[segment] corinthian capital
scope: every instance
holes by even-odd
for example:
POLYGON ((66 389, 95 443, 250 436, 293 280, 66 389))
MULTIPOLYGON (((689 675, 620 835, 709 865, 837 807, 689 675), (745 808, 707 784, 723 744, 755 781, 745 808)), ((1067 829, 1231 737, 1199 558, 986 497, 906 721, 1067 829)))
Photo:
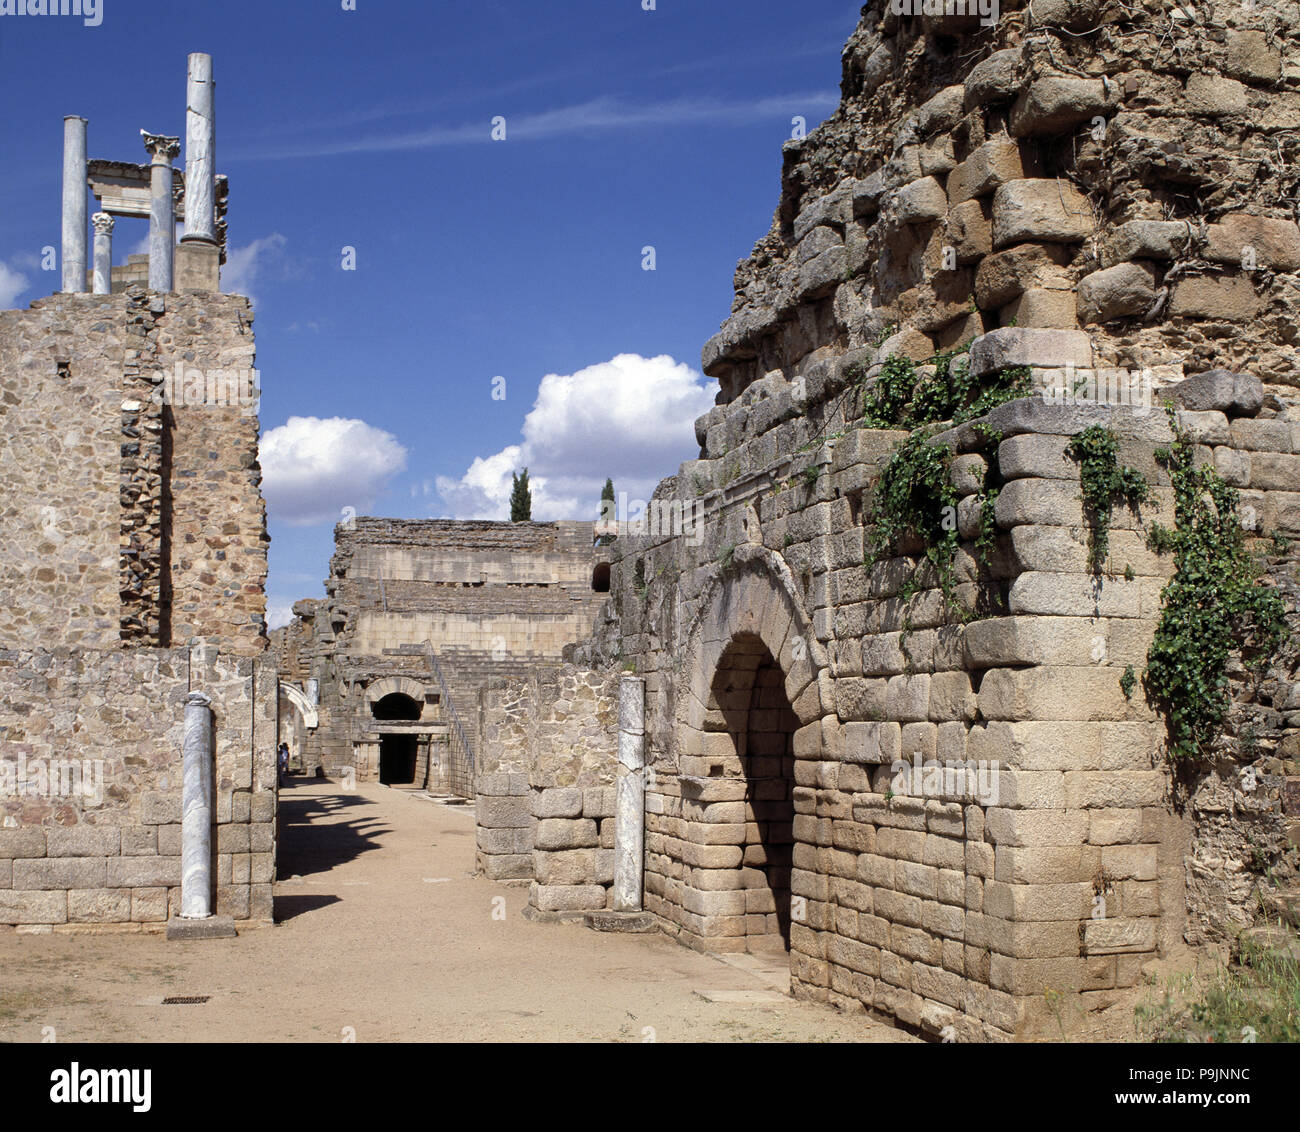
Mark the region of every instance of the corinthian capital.
POLYGON ((180 152, 180 138, 163 135, 151 134, 142 129, 141 134, 146 150, 156 163, 169 162, 176 158, 180 152))
POLYGON ((115 218, 108 213, 100 212, 91 217, 96 235, 111 235, 115 226, 115 218))

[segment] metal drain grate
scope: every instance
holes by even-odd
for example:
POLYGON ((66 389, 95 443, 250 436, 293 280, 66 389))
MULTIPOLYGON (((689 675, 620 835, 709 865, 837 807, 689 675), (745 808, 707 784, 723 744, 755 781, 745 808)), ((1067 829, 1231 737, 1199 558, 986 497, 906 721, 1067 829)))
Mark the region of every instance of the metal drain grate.
POLYGON ((162 1001, 162 1005, 180 1005, 203 1004, 207 1003, 211 996, 202 995, 204 996, 174 996, 164 997, 162 1001))

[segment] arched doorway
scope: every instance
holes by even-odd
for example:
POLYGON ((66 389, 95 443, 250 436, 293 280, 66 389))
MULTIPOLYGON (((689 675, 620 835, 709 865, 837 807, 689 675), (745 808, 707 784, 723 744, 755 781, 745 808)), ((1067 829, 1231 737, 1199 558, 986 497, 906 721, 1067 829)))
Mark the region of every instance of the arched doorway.
POLYGON ((785 693, 785 675, 762 640, 755 633, 742 633, 733 638, 721 656, 711 686, 711 707, 721 716, 736 756, 723 760, 720 777, 736 777, 743 785, 742 806, 719 816, 743 819, 743 836, 740 842, 739 887, 744 899, 744 934, 748 950, 788 949, 790 940, 794 765, 793 736, 800 724, 785 693))

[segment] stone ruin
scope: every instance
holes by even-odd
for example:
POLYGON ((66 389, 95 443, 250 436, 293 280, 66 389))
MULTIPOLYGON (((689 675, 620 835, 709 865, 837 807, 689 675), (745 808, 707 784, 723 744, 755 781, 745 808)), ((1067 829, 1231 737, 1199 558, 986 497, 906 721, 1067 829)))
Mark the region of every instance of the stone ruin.
POLYGON ((151 164, 87 161, 86 119, 65 119, 61 293, 0 314, 0 453, 8 489, 0 548, 0 924, 24 930, 73 930, 91 925, 158 926, 181 915, 271 922, 276 835, 276 671, 266 654, 265 597, 268 540, 260 480, 253 315, 247 299, 220 293, 226 184, 215 172, 212 59, 199 53, 189 57, 185 175, 171 168, 180 138, 143 133, 151 164), (151 227, 150 255, 120 268, 112 266, 111 241, 115 218, 147 216, 151 227), (187 899, 182 898, 182 857, 202 846, 188 832, 205 825, 210 846, 187 899), (206 778, 185 783, 186 822, 182 813, 182 761, 207 747, 212 757, 206 778), (103 205, 94 219, 93 263, 89 251, 87 188, 103 205), (174 243, 175 219, 185 219, 185 238, 174 243))
POLYGON ((704 500, 701 537, 669 529, 619 537, 612 547, 611 592, 594 634, 567 650, 565 667, 479 695, 478 862, 489 876, 530 879, 531 914, 669 932, 686 945, 715 952, 788 948, 793 993, 961 1041, 1049 1036, 1131 993, 1152 960, 1253 930, 1263 910, 1295 920, 1300 813, 1296 536, 1300 534, 1300 305, 1300 10, 1288 0, 1173 7, 1154 0, 1004 0, 999 19, 872 0, 843 52, 842 103, 821 127, 785 145, 781 197, 771 229, 736 271, 733 311, 702 357, 722 391, 696 426, 700 454, 657 488, 657 503, 704 500), (1176 589, 1180 545, 1207 529, 1238 565, 1256 555, 1262 593, 1287 631, 1231 655, 1221 673, 1232 705, 1213 740, 1174 760, 1175 723, 1200 705, 1143 693, 1176 589))
POLYGON ((292 624, 271 634, 281 681, 281 732, 296 770, 420 788, 472 798, 478 731, 475 703, 479 686, 490 679, 520 678, 559 663, 564 645, 590 634, 608 591, 607 553, 595 544, 595 523, 570 521, 543 523, 355 518, 338 525, 325 600, 297 602, 292 624))

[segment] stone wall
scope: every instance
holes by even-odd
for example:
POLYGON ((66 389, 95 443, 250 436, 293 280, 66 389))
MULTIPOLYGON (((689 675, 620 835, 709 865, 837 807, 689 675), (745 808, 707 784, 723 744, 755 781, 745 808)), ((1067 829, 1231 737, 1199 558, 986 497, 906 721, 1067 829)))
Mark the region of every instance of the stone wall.
POLYGON ((0 767, 0 925, 51 925, 108 923, 159 924, 179 911, 181 874, 181 753, 185 696, 200 689, 212 698, 215 736, 214 843, 215 913, 270 923, 276 847, 275 668, 266 658, 222 654, 212 647, 167 650, 143 647, 121 650, 0 650, 0 735, 4 736, 0 767))
POLYGON ((1248 368, 1267 383, 1297 386, 1296 274, 1300 260, 1294 171, 1300 151, 1300 12, 1287 0, 1219 3, 1190 20, 1173 19, 1164 0, 1052 0, 1029 6, 1021 0, 1002 0, 1000 19, 989 29, 961 17, 894 15, 880 0, 868 4, 844 52, 841 106, 817 131, 785 145, 781 200, 770 231, 737 269, 733 314, 704 349, 704 372, 719 379, 725 402, 771 371, 805 368, 821 354, 871 346, 892 334, 894 351, 921 358, 1000 326, 1090 329, 1099 365, 1152 367, 1172 377, 1213 368, 1248 368))
POLYGON ((154 924, 176 911, 179 897, 182 704, 191 689, 212 697, 215 735, 215 911, 242 920, 271 921, 275 847, 277 694, 275 666, 265 659, 265 595, 268 543, 258 464, 252 316, 247 299, 213 294, 161 295, 132 284, 110 296, 56 295, 0 315, 0 430, 10 505, 0 513, 0 849, 0 925, 154 924))
POLYGON ((1150 960, 1205 941, 1230 939, 1257 916, 1261 900, 1295 897, 1300 839, 1300 695, 1294 642, 1252 674, 1237 656, 1228 665, 1232 709, 1222 735, 1193 767, 1169 761, 1167 720, 1140 689, 1173 563, 1153 548, 1153 523, 1174 526, 1173 487, 1159 455, 1178 429, 1239 493, 1247 542, 1300 634, 1293 537, 1300 532, 1300 470, 1293 432, 1299 230, 1292 196, 1300 86, 1297 10, 1272 0, 1220 5, 1178 22, 1164 4, 1045 0, 1006 4, 992 28, 961 17, 896 16, 870 2, 844 53, 843 102, 825 125, 786 146, 782 198, 770 232, 738 268, 732 315, 703 351, 704 371, 720 381, 718 405, 695 426, 702 453, 659 486, 655 500, 704 505, 699 537, 622 535, 612 549, 612 595, 592 638, 565 655, 599 673, 632 663, 647 685, 646 908, 685 944, 719 952, 788 945, 794 993, 885 1015, 930 1036, 993 1040, 1046 1036, 1126 997, 1150 960), (938 453, 959 542, 946 580, 934 544, 903 529, 882 559, 875 539, 882 475, 918 426, 938 453), (1141 508, 1115 507, 1106 560, 1088 561, 1097 518, 1085 512, 1070 440, 1095 424, 1108 430, 1149 491, 1141 508), (903 359, 916 363, 901 402, 966 387, 961 421, 880 411, 903 359))
POLYGON ((266 531, 258 462, 256 405, 205 403, 213 376, 252 370, 255 351, 248 300, 234 296, 159 296, 134 288, 116 296, 58 295, 37 301, 26 311, 0 312, 0 386, 3 390, 5 463, 15 503, 3 521, 3 584, 11 587, 0 618, 0 639, 23 645, 115 647, 120 641, 165 646, 198 638, 221 640, 230 651, 251 655, 265 648, 266 531), (196 396, 175 404, 165 383, 180 365, 196 396))
POLYGON ((522 676, 560 660, 562 647, 589 634, 605 594, 593 591, 593 570, 606 553, 594 546, 594 524, 577 522, 535 523, 361 518, 336 528, 336 544, 325 601, 295 605, 296 622, 273 635, 283 679, 296 686, 317 678, 320 688, 319 727, 307 733, 302 758, 307 770, 322 766, 333 773, 350 766, 369 776, 358 751, 383 741, 375 727, 369 690, 386 680, 403 679, 413 699, 437 701, 430 742, 446 736, 445 762, 431 754, 422 767, 441 763, 438 776, 422 775, 419 782, 472 797, 478 688, 487 680, 506 675, 522 676))
POLYGON ((530 908, 545 914, 578 913, 610 906, 614 867, 614 810, 617 757, 618 676, 565 666, 532 675, 525 683, 491 682, 480 691, 479 710, 480 749, 490 753, 476 781, 478 868, 493 879, 530 879, 530 908))

